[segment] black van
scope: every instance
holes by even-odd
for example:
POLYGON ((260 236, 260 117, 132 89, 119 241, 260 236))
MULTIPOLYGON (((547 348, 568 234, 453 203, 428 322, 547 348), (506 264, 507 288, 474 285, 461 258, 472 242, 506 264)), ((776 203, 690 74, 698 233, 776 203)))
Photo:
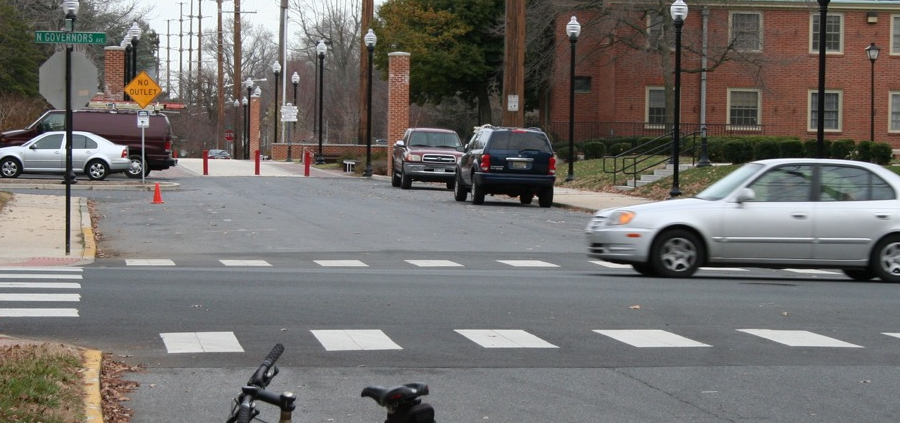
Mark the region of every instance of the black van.
MULTIPOLYGON (((133 166, 125 174, 132 178, 142 178, 141 169, 146 176, 153 170, 163 170, 177 165, 177 159, 172 158, 172 131, 168 118, 163 114, 151 113, 148 128, 144 129, 144 150, 142 150, 141 130, 137 125, 137 113, 133 111, 75 110, 73 114, 73 130, 91 132, 106 138, 115 143, 128 146, 133 166), (142 152, 146 158, 147 166, 142 165, 142 152)), ((0 147, 20 145, 45 132, 65 130, 65 110, 49 110, 25 129, 0 132, 0 147)))

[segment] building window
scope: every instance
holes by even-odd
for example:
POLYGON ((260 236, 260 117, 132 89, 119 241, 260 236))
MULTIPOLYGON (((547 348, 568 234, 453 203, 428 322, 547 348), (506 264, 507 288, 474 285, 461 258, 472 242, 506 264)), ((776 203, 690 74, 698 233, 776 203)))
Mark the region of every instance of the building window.
POLYGON ((900 54, 900 15, 891 15, 891 39, 890 54, 900 54))
POLYGON ((759 90, 737 89, 729 89, 728 94, 728 121, 731 129, 742 130, 759 130, 760 118, 761 97, 759 90))
MULTIPOLYGON (((826 35, 826 42, 825 49, 827 53, 842 53, 843 49, 843 15, 839 14, 828 14, 825 27, 826 35)), ((819 15, 813 14, 811 17, 811 25, 810 52, 817 53, 819 49, 819 35, 820 27, 819 23, 820 19, 819 15)))
POLYGON ((900 132, 900 92, 892 91, 890 94, 890 109, 889 113, 890 119, 890 123, 889 132, 900 132))
POLYGON ((666 122, 666 110, 665 89, 661 87, 648 87, 646 94, 646 102, 647 106, 646 113, 646 121, 649 126, 656 127, 662 127, 666 122))
POLYGON ((733 12, 731 15, 731 38, 733 41, 733 45, 737 50, 746 51, 762 51, 762 16, 760 13, 746 12, 733 12))
MULTIPOLYGON (((841 91, 825 91, 824 128, 827 131, 841 131, 841 91)), ((818 91, 809 91, 809 108, 810 114, 808 131, 816 131, 818 127, 818 91)))
POLYGON ((576 76, 574 80, 574 89, 575 93, 591 93, 591 84, 592 80, 590 76, 576 76))
POLYGON ((647 11, 647 36, 648 46, 652 49, 656 50, 661 42, 665 42, 671 46, 674 40, 666 40, 664 29, 665 21, 664 16, 656 11, 647 11))

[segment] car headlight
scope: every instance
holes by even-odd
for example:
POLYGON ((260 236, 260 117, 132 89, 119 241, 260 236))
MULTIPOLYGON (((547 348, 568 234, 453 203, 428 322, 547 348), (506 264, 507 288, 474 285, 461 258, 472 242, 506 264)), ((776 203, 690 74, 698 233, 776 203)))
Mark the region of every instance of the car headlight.
POLYGON ((626 210, 616 211, 611 214, 607 220, 607 225, 625 225, 629 223, 636 217, 636 213, 626 210))
POLYGON ((409 162, 420 162, 423 160, 422 159, 421 155, 415 154, 408 154, 410 153, 406 154, 405 160, 409 162))

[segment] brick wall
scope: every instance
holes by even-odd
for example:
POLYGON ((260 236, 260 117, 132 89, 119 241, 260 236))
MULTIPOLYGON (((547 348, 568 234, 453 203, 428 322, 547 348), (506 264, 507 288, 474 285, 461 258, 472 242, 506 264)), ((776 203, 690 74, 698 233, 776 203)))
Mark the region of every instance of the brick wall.
MULTIPOLYGON (((387 140, 390 145, 402 138, 409 125, 410 106, 409 91, 410 53, 402 52, 393 52, 389 54, 388 103, 388 129, 387 140)), ((388 173, 392 173, 392 160, 388 160, 388 173)))
POLYGON ((102 91, 99 95, 94 97, 93 101, 119 101, 123 99, 125 71, 124 66, 125 55, 126 53, 125 48, 118 46, 105 46, 104 69, 104 81, 102 86, 100 87, 102 91))
POLYGON ((260 95, 255 93, 249 98, 250 104, 250 141, 249 148, 250 156, 246 159, 254 159, 256 151, 260 150, 260 141, 261 137, 260 128, 260 113, 261 109, 260 100, 260 95))

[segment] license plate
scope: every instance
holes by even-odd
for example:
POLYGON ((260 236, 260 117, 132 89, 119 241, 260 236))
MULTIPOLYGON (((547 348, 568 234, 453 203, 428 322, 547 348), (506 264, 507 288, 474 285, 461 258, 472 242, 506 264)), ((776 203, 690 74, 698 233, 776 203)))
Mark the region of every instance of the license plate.
POLYGON ((527 169, 528 167, 528 162, 512 161, 510 162, 509 163, 509 168, 512 169, 520 170, 527 169))

